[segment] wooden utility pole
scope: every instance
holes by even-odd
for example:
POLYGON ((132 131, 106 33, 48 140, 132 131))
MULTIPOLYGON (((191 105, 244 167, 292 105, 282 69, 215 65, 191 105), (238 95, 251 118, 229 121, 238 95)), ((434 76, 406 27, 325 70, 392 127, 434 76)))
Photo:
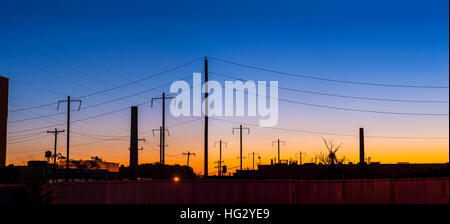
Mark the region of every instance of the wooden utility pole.
POLYGON ((279 141, 281 140, 279 139, 275 140, 277 141, 272 141, 272 147, 274 143, 277 142, 278 154, 278 164, 282 163, 281 162, 280 155, 280 143, 282 142, 285 146, 285 141, 279 141))
POLYGON ((172 99, 175 97, 166 97, 165 93, 163 91, 162 96, 163 97, 157 98, 152 98, 151 101, 151 105, 153 108, 153 101, 156 100, 162 100, 162 125, 160 128, 160 163, 162 167, 162 175, 164 175, 165 154, 165 145, 166 147, 165 140, 165 130, 167 130, 165 127, 165 105, 166 99, 172 99))
POLYGON ((255 155, 253 151, 253 154, 252 159, 253 157, 252 164, 252 168, 254 171, 254 164, 255 166, 254 159, 254 155, 255 155))
POLYGON ((167 145, 163 144, 164 138, 162 137, 166 134, 165 133, 166 130, 169 136, 170 134, 167 128, 164 132, 163 130, 164 130, 162 126, 161 125, 159 129, 154 129, 153 128, 152 133, 155 138, 155 132, 159 132, 160 136, 160 145, 159 143, 160 151, 160 178, 164 178, 165 176, 164 168, 165 164, 164 153, 165 147, 169 145, 167 145))
POLYGON ((216 143, 220 144, 219 145, 219 166, 218 164, 219 168, 219 176, 222 176, 222 144, 225 144, 226 148, 227 146, 227 142, 224 142, 221 140, 218 141, 220 142, 215 142, 214 145, 215 148, 216 143))
POLYGON ((305 153, 301 151, 298 153, 296 153, 296 156, 299 155, 299 165, 302 165, 302 156, 305 155, 306 157, 306 153, 305 153))
POLYGON ((260 157, 259 153, 251 152, 253 153, 249 153, 248 156, 252 156, 252 165, 253 163, 252 168, 254 171, 255 169, 255 155, 259 157, 260 157))
MULTIPOLYGON (((67 143, 66 162, 66 168, 65 172, 67 175, 67 172, 69 168, 69 161, 70 135, 70 117, 71 107, 70 105, 71 101, 75 102, 79 102, 78 112, 80 110, 82 101, 80 100, 71 100, 70 95, 69 97, 68 95, 67 100, 60 100, 58 103, 57 110, 59 110, 60 103, 65 102, 67 103, 67 129, 66 127, 67 133, 67 143)), ((64 179, 66 179, 65 177, 64 179)))
POLYGON ((243 146, 242 141, 242 130, 244 129, 248 130, 248 135, 249 133, 250 128, 246 127, 244 127, 241 125, 238 127, 236 127, 232 129, 232 133, 234 134, 234 130, 237 129, 239 130, 240 134, 240 170, 242 170, 242 144, 243 146))
POLYGON ((56 170, 57 148, 57 136, 60 132, 61 133, 65 132, 65 130, 57 130, 57 128, 55 128, 55 129, 51 131, 47 131, 47 133, 49 133, 54 134, 55 138, 54 139, 54 147, 53 170, 53 183, 57 182, 56 181, 56 170))
POLYGON ((189 168, 189 162, 190 156, 196 156, 196 154, 194 153, 192 153, 188 151, 189 152, 183 153, 182 154, 183 156, 187 156, 187 165, 189 168))
POLYGON ((209 91, 207 81, 208 83, 208 61, 207 57, 205 57, 204 61, 205 81, 204 79, 205 85, 205 121, 204 126, 205 124, 204 133, 204 178, 207 178, 208 176, 208 93, 209 91))

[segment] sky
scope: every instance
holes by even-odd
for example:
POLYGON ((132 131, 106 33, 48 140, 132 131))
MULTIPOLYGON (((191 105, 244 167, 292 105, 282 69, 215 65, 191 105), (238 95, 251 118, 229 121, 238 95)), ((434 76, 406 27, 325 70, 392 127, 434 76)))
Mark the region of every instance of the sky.
MULTIPOLYGON (((366 154, 371 160, 386 163, 406 162, 419 163, 449 162, 448 84, 449 80, 449 1, 156 1, 13 1, 5 0, 0 2, 0 75, 10 78, 7 163, 21 164, 30 159, 44 159, 44 152, 53 148, 54 136, 45 132, 54 128, 65 129, 66 103, 57 110, 57 102, 70 96, 77 98, 132 82, 132 84, 99 94, 83 97, 80 111, 71 112, 71 157, 75 159, 89 159, 92 155, 127 165, 129 158, 130 106, 139 105, 139 135, 147 140, 140 143, 139 162, 144 163, 156 162, 159 158, 159 137, 151 133, 161 125, 161 103, 156 101, 152 108, 148 101, 169 92, 169 83, 183 79, 192 82, 192 72, 204 72, 203 57, 209 57, 209 80, 221 81, 233 80, 214 73, 218 73, 247 80, 278 81, 280 87, 305 91, 356 97, 438 102, 401 102, 346 98, 279 89, 279 98, 300 103, 279 102, 279 119, 276 128, 258 128, 258 117, 214 117, 210 119, 209 144, 209 172, 215 173, 214 163, 219 157, 218 146, 213 143, 222 139, 228 143, 223 150, 223 159, 228 167, 236 167, 239 163, 239 136, 232 133, 232 128, 242 124, 250 129, 250 133, 243 133, 244 168, 252 167, 251 152, 259 154, 263 164, 269 163, 278 153, 271 141, 279 139, 287 142, 281 149, 281 159, 296 160, 300 151, 307 153, 304 162, 310 162, 316 154, 327 152, 321 137, 343 144, 337 155, 353 162, 358 162, 358 129, 363 126, 366 136, 366 154), (310 79, 258 70, 222 62, 213 58, 284 72, 323 78, 359 82, 422 86, 442 86, 447 88, 409 88, 351 84, 310 79), (360 110, 423 114, 429 115, 384 114, 336 109, 336 107, 360 110), (190 64, 152 78, 150 76, 194 60, 190 64)), ((166 119, 170 134, 167 138, 166 162, 170 164, 185 164, 187 159, 180 154, 189 151, 195 153, 190 164, 198 174, 203 172, 203 120, 199 117, 172 117, 168 111, 166 119)), ((65 134, 59 134, 58 151, 65 155, 65 134)))

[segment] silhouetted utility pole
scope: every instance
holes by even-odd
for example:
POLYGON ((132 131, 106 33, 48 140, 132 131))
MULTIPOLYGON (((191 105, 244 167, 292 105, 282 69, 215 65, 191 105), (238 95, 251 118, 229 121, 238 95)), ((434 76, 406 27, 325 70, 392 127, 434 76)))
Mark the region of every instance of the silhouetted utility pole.
POLYGON ((305 155, 306 157, 306 153, 305 153, 301 151, 298 153, 296 153, 296 156, 299 155, 299 165, 302 165, 302 156, 305 155))
MULTIPOLYGON (((158 99, 162 100, 162 124, 161 128, 162 130, 166 130, 165 125, 165 103, 166 99, 171 99, 175 97, 166 97, 165 93, 163 92, 161 98, 152 98, 151 101, 151 105, 153 108, 153 101, 158 99)), ((164 170, 165 156, 165 131, 160 131, 160 141, 161 153, 160 158, 162 155, 162 166, 164 170)))
POLYGON ((362 128, 359 129, 360 151, 360 164, 362 167, 365 163, 364 154, 365 153, 364 150, 364 129, 362 128))
POLYGON ((273 143, 277 142, 278 152, 278 163, 281 163, 280 154, 280 142, 282 142, 285 146, 285 141, 280 141, 280 139, 275 140, 277 141, 272 141, 272 145, 273 147, 273 143))
POLYGON ((221 171, 222 167, 219 165, 222 164, 223 161, 219 161, 221 160, 217 161, 214 161, 214 164, 217 164, 217 166, 213 167, 218 169, 218 176, 222 176, 221 173, 222 173, 222 169, 221 171))
POLYGON ((65 132, 65 130, 57 130, 57 128, 56 128, 52 131, 47 131, 47 133, 49 133, 54 134, 55 138, 54 143, 54 155, 53 164, 53 183, 57 182, 56 181, 56 162, 57 156, 56 158, 57 148, 57 136, 60 132, 61 133, 65 132))
POLYGON ((236 128, 236 127, 232 129, 232 133, 234 134, 234 130, 237 129, 239 129, 240 135, 240 158, 241 156, 240 163, 240 168, 242 171, 242 131, 243 129, 247 129, 248 131, 248 135, 249 133, 250 128, 246 127, 243 127, 241 124, 240 127, 236 128))
POLYGON ((70 95, 69 97, 68 95, 67 100, 60 100, 58 103, 57 110, 59 110, 60 103, 65 102, 67 103, 67 129, 66 127, 67 133, 67 143, 66 162, 66 168, 65 172, 67 175, 67 171, 69 168, 69 157, 70 139, 70 115, 71 109, 70 104, 72 101, 75 102, 79 102, 78 112, 80 110, 82 101, 80 100, 71 100, 70 95))
POLYGON ((159 129, 153 129, 152 132, 153 136, 155 136, 155 131, 158 131, 160 134, 160 145, 159 143, 160 149, 160 176, 162 179, 165 175, 164 169, 165 161, 165 157, 164 159, 165 153, 164 151, 166 146, 169 146, 163 144, 165 132, 166 130, 169 136, 170 134, 168 130, 169 129, 165 129, 165 131, 163 131, 163 127, 161 125, 159 129))
POLYGON ((207 178, 208 176, 208 93, 209 91, 207 83, 208 81, 208 62, 207 57, 205 57, 204 61, 205 81, 204 79, 205 85, 205 111, 205 120, 204 139, 204 178, 207 178))
POLYGON ((218 164, 219 168, 219 176, 222 176, 222 170, 221 172, 222 166, 222 144, 225 144, 226 148, 227 146, 227 142, 223 142, 222 140, 219 140, 219 142, 216 142, 214 144, 214 148, 216 144, 217 143, 219 144, 219 166, 218 164))
POLYGON ((252 158, 252 162, 253 166, 252 164, 252 169, 255 170, 255 155, 258 156, 259 156, 259 153, 251 152, 253 153, 249 153, 248 156, 250 156, 251 155, 253 159, 252 158))
POLYGON ((196 154, 194 153, 192 153, 188 151, 189 152, 183 153, 182 154, 183 156, 187 156, 187 165, 189 168, 189 162, 190 156, 196 156, 196 154))

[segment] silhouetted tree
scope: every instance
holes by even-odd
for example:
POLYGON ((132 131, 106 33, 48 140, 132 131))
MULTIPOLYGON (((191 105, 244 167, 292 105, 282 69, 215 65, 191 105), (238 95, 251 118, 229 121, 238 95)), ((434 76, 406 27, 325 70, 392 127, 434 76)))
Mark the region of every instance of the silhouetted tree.
POLYGON ((52 158, 52 152, 50 151, 46 151, 45 154, 45 158, 47 159, 47 163, 51 162, 50 161, 51 156, 52 158))

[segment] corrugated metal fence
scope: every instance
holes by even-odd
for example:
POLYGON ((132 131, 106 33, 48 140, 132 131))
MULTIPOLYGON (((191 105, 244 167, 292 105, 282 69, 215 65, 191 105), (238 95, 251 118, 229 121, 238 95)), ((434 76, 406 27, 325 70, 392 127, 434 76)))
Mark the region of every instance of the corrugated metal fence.
POLYGON ((47 189, 53 191, 54 199, 53 203, 72 204, 98 203, 103 204, 140 204, 144 203, 167 204, 181 203, 196 204, 253 204, 257 203, 274 204, 353 204, 357 203, 370 204, 401 204, 420 203, 449 204, 449 178, 442 178, 398 179, 397 180, 383 179, 337 180, 220 180, 210 179, 206 180, 198 179, 175 182, 170 180, 124 181, 115 181, 101 182, 53 184, 46 185, 47 189))

